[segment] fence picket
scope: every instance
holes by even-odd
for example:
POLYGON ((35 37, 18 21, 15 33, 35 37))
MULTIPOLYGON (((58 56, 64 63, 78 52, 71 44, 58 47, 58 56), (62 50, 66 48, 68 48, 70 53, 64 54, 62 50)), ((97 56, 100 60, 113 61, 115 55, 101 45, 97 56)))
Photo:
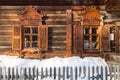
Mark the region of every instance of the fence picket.
POLYGON ((33 67, 32 70, 32 80, 35 80, 35 67, 33 67))
POLYGON ((54 79, 56 79, 56 67, 53 68, 54 74, 54 79))
POLYGON ((75 80, 77 80, 77 71, 78 71, 76 66, 74 72, 75 70, 75 80))
POLYGON ((2 67, 0 67, 0 80, 2 80, 2 67))
POLYGON ((44 78, 44 73, 43 75, 44 71, 43 73, 43 68, 41 68, 41 80, 44 78))
POLYGON ((73 80, 73 69, 74 68, 70 67, 70 71, 71 75, 70 73, 71 79, 69 80, 73 80))
POLYGON ((2 68, 4 69, 3 80, 6 80, 6 67, 2 68))
POLYGON ((66 78, 69 79, 69 67, 67 65, 66 72, 66 78))
POLYGON ((16 68, 16 73, 15 80, 18 80, 19 79, 18 68, 16 68))
POLYGON ((14 69, 14 67, 12 67, 12 77, 11 75, 12 79, 13 80, 14 80, 15 76, 14 69))
POLYGON ((54 79, 55 80, 73 80, 84 79, 88 78, 88 80, 120 80, 120 65, 117 65, 113 64, 115 65, 101 66, 91 66, 93 67, 88 66, 70 67, 66 66, 60 67, 55 67, 51 68, 53 67, 48 68, 46 67, 47 68, 42 67, 38 68, 34 67, 24 68, 6 67, 0 67, 0 80, 39 80, 40 77, 40 80, 42 80, 49 77, 54 79))
POLYGON ((60 80, 61 76, 61 68, 59 66, 58 71, 58 80, 60 80))

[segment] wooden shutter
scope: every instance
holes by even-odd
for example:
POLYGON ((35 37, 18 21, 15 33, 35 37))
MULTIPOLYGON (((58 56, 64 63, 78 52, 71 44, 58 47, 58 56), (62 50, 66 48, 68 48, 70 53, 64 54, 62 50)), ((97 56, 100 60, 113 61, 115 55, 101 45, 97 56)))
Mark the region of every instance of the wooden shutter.
POLYGON ((21 50, 22 48, 21 36, 23 35, 21 35, 22 31, 22 27, 20 26, 13 26, 12 29, 13 30, 12 37, 12 50, 21 50))
POLYGON ((75 53, 83 53, 83 26, 74 26, 74 49, 75 53))
POLYGON ((116 49, 114 50, 118 53, 120 53, 120 27, 116 26, 115 29, 115 43, 116 49))
POLYGON ((41 25, 43 26, 39 26, 39 34, 38 32, 39 36, 39 49, 42 50, 48 50, 48 26, 46 25, 41 25))
POLYGON ((102 39, 101 43, 102 43, 101 47, 102 51, 110 51, 110 27, 108 26, 103 26, 102 28, 102 32, 101 39, 102 37, 101 41, 102 39))

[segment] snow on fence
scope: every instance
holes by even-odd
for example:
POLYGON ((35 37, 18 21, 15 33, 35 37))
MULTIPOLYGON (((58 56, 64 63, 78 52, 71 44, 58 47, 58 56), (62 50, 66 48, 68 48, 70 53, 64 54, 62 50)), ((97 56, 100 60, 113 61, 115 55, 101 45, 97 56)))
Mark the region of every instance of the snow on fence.
POLYGON ((67 66, 61 67, 52 67, 46 68, 42 67, 38 68, 34 67, 30 68, 32 67, 23 68, 5 67, 0 67, 0 80, 120 80, 120 65, 110 65, 108 66, 94 66, 90 67, 86 66, 72 67, 65 67, 67 66))

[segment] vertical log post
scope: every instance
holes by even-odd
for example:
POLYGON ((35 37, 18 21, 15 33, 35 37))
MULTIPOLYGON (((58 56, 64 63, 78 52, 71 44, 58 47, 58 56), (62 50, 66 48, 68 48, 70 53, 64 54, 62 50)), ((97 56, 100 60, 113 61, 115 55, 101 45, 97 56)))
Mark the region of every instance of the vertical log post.
POLYGON ((66 10, 67 16, 66 15, 67 21, 67 26, 66 31, 67 29, 66 42, 66 56, 71 56, 72 52, 72 10, 68 9, 70 10, 66 10))

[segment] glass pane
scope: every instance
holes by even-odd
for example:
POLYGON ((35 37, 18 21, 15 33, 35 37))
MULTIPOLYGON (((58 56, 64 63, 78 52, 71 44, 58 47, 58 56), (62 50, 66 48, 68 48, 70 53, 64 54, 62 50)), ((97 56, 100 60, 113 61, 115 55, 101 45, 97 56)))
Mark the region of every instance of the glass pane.
POLYGON ((32 36, 32 41, 37 41, 38 39, 38 37, 36 36, 32 36))
POLYGON ((92 34, 97 34, 97 28, 92 28, 92 34))
POLYGON ((84 49, 88 49, 89 47, 89 43, 84 43, 84 49))
POLYGON ((92 36, 92 42, 96 42, 97 40, 97 36, 92 36))
POLYGON ((37 42, 33 42, 32 45, 33 48, 37 48, 37 42))
POLYGON ((84 49, 88 49, 89 47, 89 36, 84 36, 84 49))
POLYGON ((92 48, 96 48, 96 42, 92 42, 92 48))
POLYGON ((26 41, 24 47, 26 48, 30 48, 30 42, 26 41))
POLYGON ((89 42, 89 36, 84 36, 84 42, 89 42))
POLYGON ((28 34, 30 33, 30 28, 24 28, 24 32, 28 34))
POLYGON ((89 34, 90 32, 90 28, 86 27, 85 29, 84 27, 84 34, 89 34))
POLYGON ((32 28, 32 33, 37 34, 38 32, 38 28, 32 28))
POLYGON ((30 36, 25 36, 24 40, 26 41, 30 41, 30 36))

